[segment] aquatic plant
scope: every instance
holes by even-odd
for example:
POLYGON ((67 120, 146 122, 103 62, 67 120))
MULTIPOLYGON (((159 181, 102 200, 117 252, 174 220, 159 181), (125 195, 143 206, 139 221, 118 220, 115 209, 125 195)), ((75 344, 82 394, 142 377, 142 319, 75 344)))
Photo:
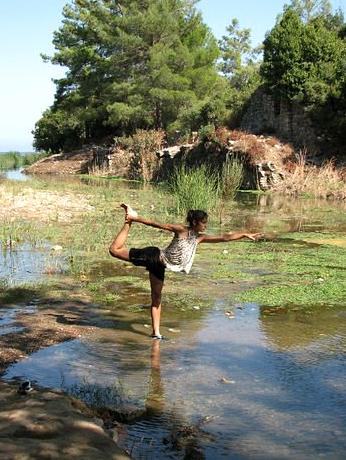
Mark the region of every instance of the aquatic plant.
POLYGON ((204 165, 197 168, 191 169, 186 168, 184 164, 175 169, 169 184, 169 189, 173 197, 174 203, 174 211, 179 215, 186 215, 187 211, 191 209, 202 209, 211 212, 215 211, 220 201, 220 192, 218 176, 212 172, 204 165))
POLYGON ((243 178, 243 165, 240 161, 235 159, 231 160, 228 157, 223 165, 222 170, 220 176, 220 184, 221 194, 223 199, 233 199, 242 182, 243 178))
POLYGON ((256 246, 257 252, 249 248, 244 267, 257 267, 268 270, 261 275, 260 285, 253 287, 238 295, 237 300, 255 302, 261 305, 277 306, 294 305, 304 306, 333 305, 345 304, 346 292, 346 276, 344 268, 346 264, 346 251, 341 248, 325 244, 317 245, 294 245, 294 241, 286 239, 282 244, 262 243, 256 246))

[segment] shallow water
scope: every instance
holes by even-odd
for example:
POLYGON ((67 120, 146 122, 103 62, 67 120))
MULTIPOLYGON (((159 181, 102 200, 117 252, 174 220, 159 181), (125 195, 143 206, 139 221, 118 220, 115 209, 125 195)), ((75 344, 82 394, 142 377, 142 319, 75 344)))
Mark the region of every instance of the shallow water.
POLYGON ((12 169, 14 170, 9 170, 1 172, 1 175, 7 179, 11 180, 20 181, 25 181, 29 179, 29 176, 25 174, 24 173, 22 169, 12 169))
POLYGON ((23 244, 18 244, 3 246, 0 243, 0 281, 4 282, 6 286, 13 286, 21 283, 38 281, 51 274, 59 273, 63 271, 64 263, 59 256, 50 251, 50 246, 46 245, 43 247, 37 248, 27 243, 23 244))
MULTIPOLYGON (((112 411, 114 419, 114 438, 136 459, 168 458, 247 459, 286 459, 345 458, 346 444, 346 300, 333 308, 313 307, 306 311, 302 305, 289 309, 285 307, 273 309, 253 304, 237 304, 234 299, 237 292, 254 284, 251 276, 277 275, 280 264, 253 266, 246 264, 246 260, 227 259, 230 248, 214 246, 201 248, 191 273, 186 279, 172 273, 168 276, 164 294, 163 333, 169 336, 169 341, 157 342, 150 339, 148 302, 149 296, 146 274, 139 269, 102 261, 95 263, 88 276, 93 280, 104 280, 107 293, 115 293, 118 297, 109 304, 105 301, 92 337, 87 340, 73 340, 38 351, 25 360, 8 368, 5 379, 30 379, 37 385, 62 389, 97 407, 106 406, 112 411), (251 277, 234 282, 227 272, 230 267, 251 277)), ((246 228, 250 231, 265 231, 272 239, 272 248, 277 246, 279 257, 288 250, 300 252, 326 244, 339 247, 342 252, 345 246, 346 214, 344 205, 313 200, 295 200, 243 194, 235 207, 227 211, 223 226, 235 229, 246 228)), ((40 279, 45 271, 49 249, 38 250, 24 245, 13 251, 0 251, 0 278, 6 276, 15 284, 23 281, 40 279)), ((15 327, 13 313, 3 310, 4 328, 15 327)), ((323 285, 316 284, 316 289, 323 289, 323 285)), ((285 283, 285 274, 279 274, 285 283)), ((258 252, 267 248, 259 246, 258 252)))
POLYGON ((35 300, 27 305, 23 307, 23 306, 16 308, 0 308, 0 335, 5 335, 11 333, 23 331, 25 328, 16 324, 16 318, 18 314, 23 315, 32 314, 36 312, 37 308, 35 305, 35 300))
POLYGON ((216 303, 187 323, 176 318, 175 333, 167 331, 171 340, 164 342, 151 341, 144 326, 136 332, 113 329, 110 321, 104 329, 100 328, 91 341, 76 340, 51 347, 33 354, 30 358, 9 368, 4 378, 29 378, 39 385, 68 390, 91 403, 104 405, 119 412, 124 411, 132 417, 131 424, 117 424, 118 443, 131 452, 135 458, 183 458, 187 448, 202 451, 207 458, 315 458, 319 456, 330 458, 342 458, 346 448, 346 309, 318 312, 311 317, 300 314, 263 316, 256 304, 230 310, 224 300, 219 299, 216 303))

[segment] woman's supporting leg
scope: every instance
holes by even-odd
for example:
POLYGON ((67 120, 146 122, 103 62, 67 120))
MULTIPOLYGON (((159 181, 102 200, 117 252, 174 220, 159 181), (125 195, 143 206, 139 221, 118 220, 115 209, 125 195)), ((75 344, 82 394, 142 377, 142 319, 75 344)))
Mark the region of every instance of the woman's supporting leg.
POLYGON ((151 309, 152 331, 152 336, 160 336, 160 329, 161 307, 161 295, 163 287, 164 282, 151 273, 149 273, 149 277, 151 289, 151 309))

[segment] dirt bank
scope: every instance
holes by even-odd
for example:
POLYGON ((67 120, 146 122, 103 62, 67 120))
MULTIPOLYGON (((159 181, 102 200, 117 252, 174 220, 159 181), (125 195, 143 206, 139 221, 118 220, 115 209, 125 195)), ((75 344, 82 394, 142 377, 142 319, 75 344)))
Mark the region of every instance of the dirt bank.
POLYGON ((52 155, 46 158, 40 160, 34 164, 26 168, 25 171, 30 174, 43 174, 62 175, 66 175, 82 173, 86 173, 88 170, 88 166, 94 155, 93 149, 89 147, 85 147, 85 148, 71 152, 67 152, 59 154, 52 155))
MULTIPOLYGON (((102 420, 95 418, 94 414, 82 403, 62 393, 39 388, 33 385, 34 390, 23 396, 17 392, 18 384, 9 384, 0 380, 0 458, 5 460, 70 459, 115 459, 119 460, 130 458, 120 450, 104 429, 102 420)), ((21 307, 24 312, 28 302, 22 305, 14 305, 18 314, 12 318, 12 325, 20 331, 0 334, 0 368, 2 372, 12 363, 25 359, 32 353, 42 348, 93 333, 95 320, 97 316, 97 307, 86 300, 64 300, 44 298, 31 301, 32 310, 28 313, 20 313, 21 307)), ((3 302, 0 308, 0 317, 4 319, 14 306, 3 302)))
POLYGON ((83 212, 88 212, 94 209, 89 203, 90 197, 80 194, 68 192, 60 192, 36 190, 28 187, 23 188, 21 191, 16 192, 0 185, 0 200, 1 204, 0 213, 0 220, 5 218, 13 220, 17 218, 32 219, 36 219, 42 222, 47 222, 52 219, 65 222, 70 220, 75 216, 83 212))

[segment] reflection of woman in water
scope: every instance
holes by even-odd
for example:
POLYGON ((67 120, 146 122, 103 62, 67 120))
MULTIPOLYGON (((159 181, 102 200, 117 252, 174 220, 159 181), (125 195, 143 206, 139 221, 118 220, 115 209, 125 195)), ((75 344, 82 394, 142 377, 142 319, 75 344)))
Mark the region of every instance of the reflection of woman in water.
POLYGON ((256 233, 229 232, 216 236, 207 235, 203 232, 206 230, 208 216, 205 211, 197 210, 189 210, 187 216, 187 225, 177 224, 162 224, 139 217, 136 211, 126 204, 121 204, 125 211, 125 220, 124 225, 111 244, 109 250, 111 255, 119 259, 132 262, 134 265, 143 266, 149 271, 149 277, 151 289, 151 300, 152 338, 157 339, 162 339, 160 332, 161 302, 161 295, 164 282, 164 277, 166 268, 172 271, 189 273, 191 268, 198 243, 211 243, 228 242, 245 238, 255 241, 260 234, 256 233), (127 249, 125 245, 129 232, 131 226, 133 222, 139 223, 164 230, 169 231, 174 233, 174 237, 168 247, 162 250, 157 247, 152 246, 141 249, 127 249))
POLYGON ((148 415, 161 414, 163 411, 165 403, 164 398, 164 388, 161 380, 160 359, 160 341, 155 339, 152 343, 151 352, 151 368, 149 386, 149 391, 146 400, 146 410, 148 415))

